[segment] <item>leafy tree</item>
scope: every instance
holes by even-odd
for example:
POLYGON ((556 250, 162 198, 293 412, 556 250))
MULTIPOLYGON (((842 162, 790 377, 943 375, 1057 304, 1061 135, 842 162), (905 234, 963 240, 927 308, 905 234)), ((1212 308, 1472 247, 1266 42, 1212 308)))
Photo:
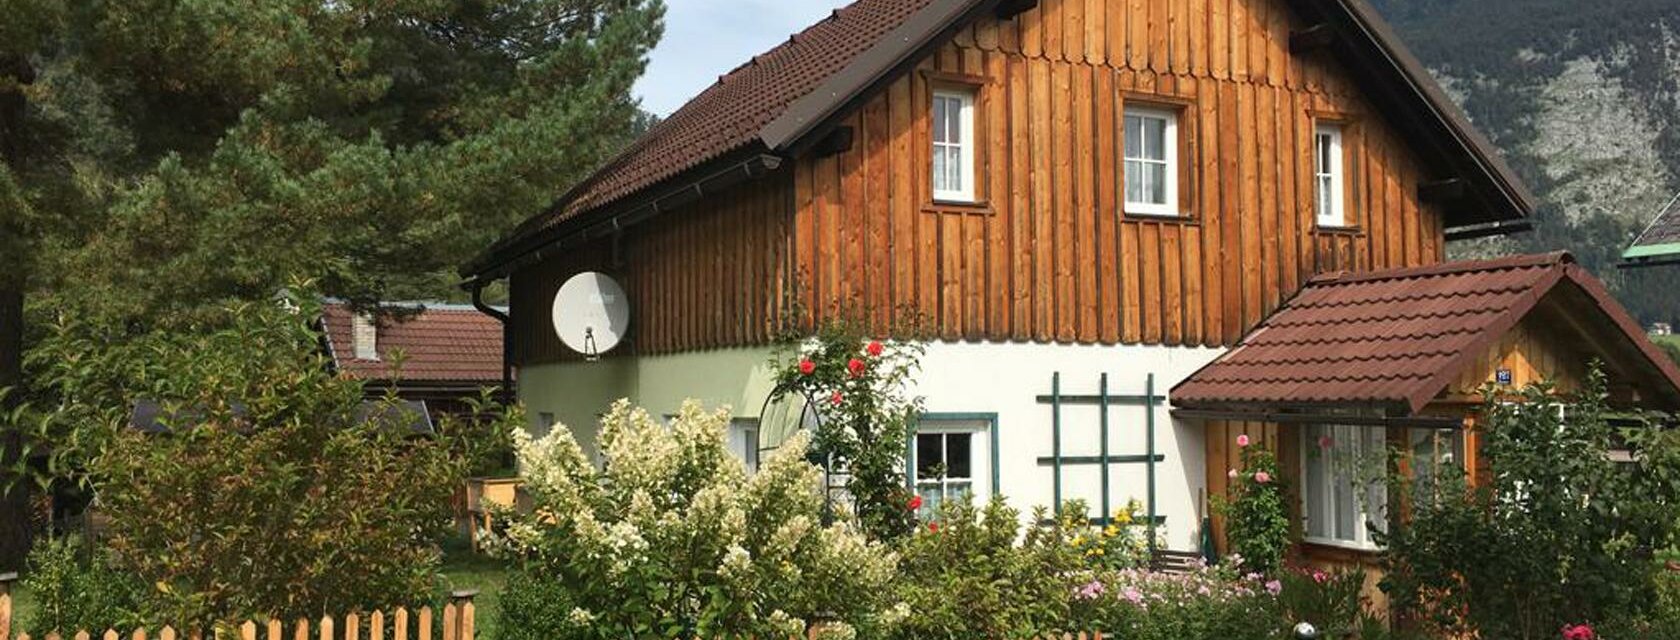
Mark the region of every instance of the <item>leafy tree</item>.
POLYGON ((436 547, 451 525, 450 497, 464 479, 468 456, 456 448, 456 434, 511 430, 521 419, 517 412, 492 414, 471 423, 445 416, 434 434, 413 431, 414 418, 392 401, 366 405, 361 384, 330 374, 318 347, 320 335, 312 326, 319 310, 297 301, 235 305, 207 331, 155 331, 104 349, 82 351, 97 329, 66 321, 40 347, 39 375, 63 402, 53 407, 25 407, 38 424, 79 426, 73 433, 90 441, 52 438, 55 450, 84 452, 74 466, 85 470, 107 524, 102 538, 110 550, 108 570, 151 586, 134 612, 143 622, 196 626, 257 616, 310 616, 427 600, 440 556, 436 547), (157 407, 155 422, 138 417, 140 404, 157 407))
MULTIPOLYGON (((329 294, 365 306, 380 299, 457 298, 452 269, 584 176, 648 120, 629 93, 662 29, 662 0, 284 0, 256 3, 187 1, 0 0, 0 181, 0 386, 13 385, 23 320, 15 302, 28 291, 41 318, 68 314, 110 327, 193 326, 216 318, 223 303, 267 299, 294 277, 311 277, 329 294)), ((17 477, 10 473, 0 515, 0 568, 20 560, 17 477)), ((1 434, 0 464, 14 464, 21 455, 16 434, 1 434)))

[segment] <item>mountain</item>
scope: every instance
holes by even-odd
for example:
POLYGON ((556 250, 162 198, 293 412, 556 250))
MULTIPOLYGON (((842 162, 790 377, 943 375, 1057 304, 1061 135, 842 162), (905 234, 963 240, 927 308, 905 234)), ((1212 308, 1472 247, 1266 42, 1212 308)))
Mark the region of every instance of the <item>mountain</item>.
POLYGON ((1680 266, 1625 271, 1615 268, 1622 250, 1680 190, 1680 1, 1664 0, 1372 0, 1374 4, 1470 117, 1497 145, 1542 201, 1533 232, 1508 238, 1454 244, 1455 258, 1568 249, 1609 284, 1626 306, 1644 322, 1680 320, 1680 266))

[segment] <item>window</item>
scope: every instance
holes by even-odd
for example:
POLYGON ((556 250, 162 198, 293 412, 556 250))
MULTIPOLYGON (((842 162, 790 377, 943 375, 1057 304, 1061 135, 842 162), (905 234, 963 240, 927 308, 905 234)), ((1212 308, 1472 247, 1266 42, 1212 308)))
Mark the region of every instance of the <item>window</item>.
POLYGON ((554 413, 550 412, 542 412, 538 414, 537 428, 533 436, 538 439, 546 437, 552 433, 553 428, 556 423, 556 417, 554 413))
POLYGON ((1343 141, 1343 131, 1341 125, 1321 124, 1316 128, 1315 141, 1316 224, 1321 227, 1342 227, 1349 226, 1345 210, 1345 181, 1343 141))
POLYGON ((1436 481, 1447 467, 1460 466, 1464 453, 1464 440, 1462 431, 1450 429, 1410 429, 1408 433, 1411 473, 1419 488, 1425 491, 1432 491, 1436 481))
POLYGON ((1127 107, 1124 118, 1125 212, 1134 214, 1178 216, 1177 135, 1177 114, 1169 110, 1155 108, 1127 107))
POLYGON ((970 432, 936 432, 932 433, 919 433, 916 437, 916 490, 923 499, 922 509, 925 515, 938 513, 940 503, 946 500, 957 500, 973 494, 973 456, 974 434, 970 432))
POLYGON ((1355 486, 1356 481, 1371 480, 1364 471, 1375 465, 1377 470, 1385 470, 1386 431, 1381 428, 1338 425, 1308 425, 1302 429, 1304 440, 1302 501, 1308 542, 1365 549, 1375 548, 1371 524, 1381 527, 1387 502, 1386 485, 1378 479, 1363 487, 1355 486), (1377 509, 1378 513, 1368 513, 1365 509, 1377 509))
POLYGON ((971 91, 940 90, 933 93, 932 114, 932 175, 934 199, 938 201, 972 203, 976 201, 974 113, 975 94, 971 91))
POLYGON ((760 428, 758 421, 749 419, 736 419, 731 421, 728 430, 728 449, 741 460, 749 473, 754 473, 758 470, 761 450, 759 434, 760 428))

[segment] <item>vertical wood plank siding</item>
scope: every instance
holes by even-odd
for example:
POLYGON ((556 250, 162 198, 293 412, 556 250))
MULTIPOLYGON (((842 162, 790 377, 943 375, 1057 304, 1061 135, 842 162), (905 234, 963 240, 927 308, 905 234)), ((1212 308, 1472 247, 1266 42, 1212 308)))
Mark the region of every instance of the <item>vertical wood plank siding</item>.
POLYGON ((571 358, 549 329, 551 296, 566 276, 591 268, 619 276, 634 306, 629 353, 654 354, 764 343, 799 308, 806 328, 840 314, 866 319, 880 333, 907 311, 917 312, 943 339, 1229 346, 1316 273, 1438 263, 1443 254, 1442 212, 1415 197, 1424 172, 1414 154, 1360 95, 1343 69, 1320 56, 1288 54, 1289 30, 1301 27, 1278 0, 1043 0, 1038 7, 1006 22, 982 17, 841 120, 856 136, 849 152, 798 158, 779 172, 635 227, 621 241, 618 266, 606 240, 519 271, 513 279, 515 363, 531 364, 571 358), (1136 102, 1178 109, 1181 220, 1124 216, 1123 110, 1136 102), (979 81, 976 119, 978 196, 983 207, 933 206, 930 181, 930 100, 935 85, 979 81), (1348 229, 1324 230, 1314 225, 1313 124, 1324 117, 1345 123, 1348 229))
POLYGON ((513 360, 516 366, 574 360, 579 357, 561 344, 551 328, 551 305, 558 289, 568 277, 586 271, 601 271, 618 279, 630 300, 632 315, 629 339, 614 354, 653 354, 766 343, 780 331, 781 318, 788 317, 789 291, 795 279, 791 257, 793 180, 790 172, 785 170, 711 196, 627 230, 618 247, 615 261, 613 243, 605 239, 564 251, 515 273, 511 282, 513 360))
POLYGON ((1315 273, 1421 265, 1443 259, 1441 212, 1415 198, 1422 171, 1415 156, 1361 97, 1342 69, 1321 57, 1288 54, 1289 31, 1298 25, 1280 2, 1262 0, 1048 0, 1010 21, 983 19, 965 30, 843 120, 858 135, 851 151, 822 159, 799 159, 795 171, 796 260, 813 285, 801 290, 812 319, 863 312, 882 331, 894 310, 918 310, 942 338, 1219 346, 1232 344, 1315 273), (1123 215, 1122 113, 1128 102, 1179 108, 1182 221, 1123 215), (981 82, 976 118, 979 207, 933 206, 930 183, 928 115, 932 88, 953 78, 981 82), (1346 124, 1349 229, 1321 230, 1314 224, 1313 124, 1324 117, 1346 124))

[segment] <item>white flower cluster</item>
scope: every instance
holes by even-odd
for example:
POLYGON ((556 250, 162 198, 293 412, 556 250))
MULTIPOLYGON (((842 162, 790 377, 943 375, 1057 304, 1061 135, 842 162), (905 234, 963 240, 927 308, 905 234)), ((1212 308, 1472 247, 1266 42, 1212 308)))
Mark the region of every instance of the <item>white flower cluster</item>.
POLYGON ((590 464, 569 430, 560 426, 542 440, 518 435, 517 452, 535 510, 515 517, 496 542, 496 549, 533 561, 568 591, 569 621, 605 629, 635 629, 692 613, 622 606, 626 602, 672 602, 657 594, 684 593, 681 609, 716 608, 696 617, 718 627, 702 630, 714 635, 805 635, 806 620, 831 620, 812 630, 827 638, 854 638, 856 623, 887 624, 908 614, 887 608, 888 585, 896 569, 896 557, 848 524, 822 525, 823 495, 820 469, 804 461, 809 439, 798 435, 768 457, 752 477, 726 447, 728 411, 705 411, 697 402, 687 402, 669 426, 621 400, 604 417, 600 432, 603 469, 590 464), (705 593, 727 594, 725 598, 693 596, 705 593))

